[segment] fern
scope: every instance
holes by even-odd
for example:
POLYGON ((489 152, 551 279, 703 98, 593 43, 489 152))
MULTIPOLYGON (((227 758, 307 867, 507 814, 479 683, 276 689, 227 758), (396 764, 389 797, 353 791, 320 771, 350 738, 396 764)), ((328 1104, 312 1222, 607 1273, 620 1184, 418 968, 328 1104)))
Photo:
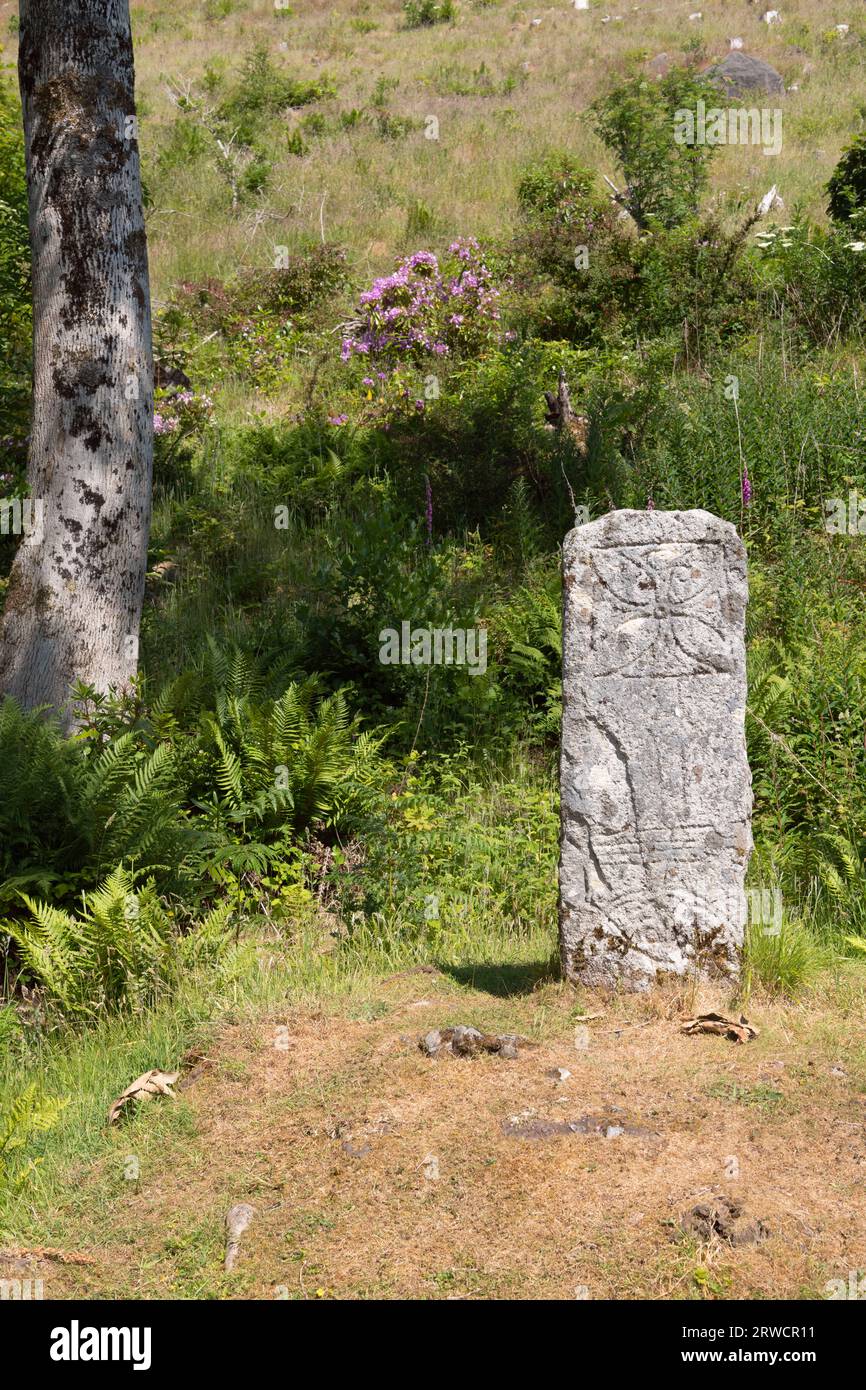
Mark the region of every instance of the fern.
MULTIPOLYGON (((202 805, 209 810, 212 825, 253 824, 257 835, 299 833, 314 822, 333 824, 357 814, 382 765, 378 756, 383 739, 369 733, 361 734, 340 692, 319 700, 316 680, 291 683, 276 700, 256 703, 248 696, 222 691, 214 700, 215 713, 204 718, 203 729, 212 746, 213 778, 217 788, 202 805)), ((225 661, 219 669, 230 669, 225 661)))
POLYGON ((87 809, 91 842, 88 864, 93 877, 103 874, 110 865, 132 858, 142 867, 153 867, 182 862, 195 843, 195 834, 182 816, 172 748, 167 744, 160 744, 150 752, 137 746, 132 734, 124 734, 91 756, 81 782, 80 797, 87 809))
POLYGON ((124 731, 111 740, 88 743, 66 739, 37 712, 23 712, 13 700, 0 703, 0 902, 8 908, 26 891, 52 897, 58 883, 77 878, 85 886, 94 886, 117 862, 134 860, 139 867, 162 870, 167 880, 179 885, 188 879, 187 867, 204 842, 182 810, 183 788, 179 780, 175 750, 168 742, 150 743, 141 732, 124 731))
POLYGON ((180 938, 178 944, 179 959, 184 969, 194 966, 217 963, 226 952, 232 933, 232 908, 228 902, 224 902, 211 911, 193 930, 180 938))
POLYGON ((527 701, 534 713, 533 720, 545 734, 557 732, 561 716, 561 676, 562 662, 561 587, 559 573, 540 565, 530 572, 529 582, 520 587, 494 615, 494 638, 501 653, 506 683, 525 705, 527 701))
POLYGON ((265 681, 245 652, 221 649, 211 640, 200 664, 171 684, 131 728, 127 712, 102 709, 99 724, 85 725, 84 736, 69 741, 36 714, 23 713, 12 700, 0 705, 0 900, 23 971, 40 984, 61 1011, 75 1017, 151 995, 168 975, 176 937, 156 899, 157 887, 194 903, 208 888, 208 879, 227 885, 242 876, 263 876, 286 849, 312 825, 347 825, 361 816, 382 773, 381 737, 360 731, 341 692, 323 698, 315 678, 283 684, 272 699, 263 696, 265 681), (145 876, 154 883, 139 895, 148 908, 132 925, 123 914, 123 897, 145 876), (76 914, 67 908, 74 889, 82 892, 83 910, 76 914))
POLYGON ((521 476, 516 479, 511 486, 502 514, 501 536, 506 550, 521 564, 525 564, 543 549, 543 532, 525 478, 521 476))
POLYGON ((0 882, 11 876, 46 887, 83 848, 82 827, 75 822, 79 801, 75 791, 80 774, 80 751, 60 737, 58 732, 36 712, 24 713, 14 700, 8 698, 0 703, 0 882))
MULTIPOLYGON (((82 911, 79 916, 25 896, 30 918, 24 921, 8 920, 3 926, 16 943, 24 973, 44 991, 47 1001, 68 1018, 89 1019, 105 1009, 144 1005, 153 1001, 162 989, 175 983, 179 958, 188 958, 193 948, 179 949, 179 933, 150 881, 136 894, 133 872, 117 866, 98 889, 83 895, 82 911)), ((215 930, 212 920, 206 919, 208 935, 212 936, 215 930)))
POLYGON ((68 1102, 68 1097, 46 1097, 36 1083, 32 1083, 11 1100, 0 1099, 0 1188, 11 1183, 20 1187, 40 1160, 23 1160, 23 1151, 34 1136, 45 1132, 51 1128, 68 1102))

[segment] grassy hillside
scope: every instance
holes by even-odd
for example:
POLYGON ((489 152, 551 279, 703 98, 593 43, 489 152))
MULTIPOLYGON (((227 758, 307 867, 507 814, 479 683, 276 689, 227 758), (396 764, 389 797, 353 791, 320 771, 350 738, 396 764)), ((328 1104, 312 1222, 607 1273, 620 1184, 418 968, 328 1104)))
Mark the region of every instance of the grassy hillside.
MULTIPOLYGON (((148 218, 155 291, 162 298, 178 281, 271 264, 274 243, 295 248, 321 236, 348 247, 359 276, 377 274, 420 239, 442 245, 457 235, 500 236, 514 216, 514 191, 520 170, 552 149, 568 148, 583 162, 615 177, 616 170, 583 116, 588 103, 625 74, 640 69, 650 76, 688 58, 706 66, 728 54, 730 38, 741 37, 746 51, 774 65, 785 80, 783 147, 776 159, 754 149, 722 150, 712 184, 719 199, 758 198, 775 181, 789 211, 823 212, 822 188, 844 143, 866 118, 861 49, 866 23, 855 4, 788 0, 781 25, 761 23, 762 6, 739 0, 716 0, 703 6, 701 22, 688 22, 695 6, 675 1, 576 10, 565 0, 552 8, 463 0, 450 22, 411 29, 397 0, 274 5, 271 0, 202 0, 202 4, 148 0, 132 7, 143 146, 153 201, 148 218), (232 215, 226 186, 216 172, 213 139, 196 151, 171 146, 181 100, 190 94, 213 106, 253 47, 264 44, 281 71, 297 81, 325 83, 334 94, 272 118, 266 140, 273 164, 266 192, 232 215), (438 140, 424 137, 430 115, 439 121, 438 140), (156 166, 171 151, 162 178, 156 166), (291 150, 299 135, 306 152, 291 150)), ((0 5, 0 24, 7 26, 16 7, 0 5)), ((14 32, 7 51, 15 56, 14 32)))
POLYGON ((624 74, 640 67, 652 76, 654 59, 665 53, 671 65, 692 56, 707 64, 727 55, 731 36, 778 69, 790 89, 779 103, 784 111, 784 143, 777 159, 748 148, 723 151, 713 182, 719 198, 761 197, 775 181, 789 210, 823 213, 821 189, 850 133, 860 130, 866 114, 861 73, 866 22, 855 6, 791 0, 779 26, 761 23, 762 6, 719 0, 703 7, 703 21, 689 24, 690 3, 650 3, 618 9, 594 3, 584 12, 569 5, 459 4, 454 21, 410 30, 400 3, 297 3, 281 11, 266 0, 242 0, 183 5, 156 0, 133 7, 145 153, 152 166, 178 117, 171 95, 209 83, 213 101, 250 47, 261 42, 291 78, 332 83, 334 95, 271 122, 267 139, 275 164, 262 206, 274 215, 260 220, 258 202, 232 218, 209 158, 176 165, 156 196, 149 223, 157 295, 180 279, 222 274, 241 265, 268 265, 274 242, 295 246, 320 235, 348 247, 359 276, 377 274, 421 240, 436 247, 460 235, 499 237, 514 218, 514 191, 521 170, 553 149, 566 147, 585 163, 615 177, 616 171, 582 114, 591 101, 624 74), (299 131, 308 152, 290 155, 285 147, 299 131), (424 138, 430 115, 440 123, 438 140, 424 138), (833 29, 845 21, 851 28, 843 39, 833 29))

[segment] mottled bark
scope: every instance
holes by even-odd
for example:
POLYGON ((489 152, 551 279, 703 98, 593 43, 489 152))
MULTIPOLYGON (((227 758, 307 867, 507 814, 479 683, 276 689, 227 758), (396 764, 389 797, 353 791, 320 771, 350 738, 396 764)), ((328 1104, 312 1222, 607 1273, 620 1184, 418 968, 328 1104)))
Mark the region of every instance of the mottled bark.
POLYGON ((149 531, 153 436, 152 361, 149 287, 134 103, 134 76, 128 0, 21 0, 19 70, 24 119, 33 277, 34 319, 33 421, 28 476, 38 522, 19 544, 0 627, 0 692, 14 695, 26 706, 50 705, 70 725, 69 687, 79 679, 102 691, 125 685, 135 673, 149 531))

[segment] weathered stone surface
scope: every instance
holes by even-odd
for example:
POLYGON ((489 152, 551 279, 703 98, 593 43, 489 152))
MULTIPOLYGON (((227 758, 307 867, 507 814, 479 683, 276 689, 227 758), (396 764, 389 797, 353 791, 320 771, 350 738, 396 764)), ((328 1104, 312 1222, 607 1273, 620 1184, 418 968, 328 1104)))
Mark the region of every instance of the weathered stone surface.
POLYGON ((717 64, 707 70, 705 76, 727 96, 740 97, 758 93, 784 93, 785 87, 781 74, 768 63, 736 49, 717 64))
POLYGON ((747 597, 744 547, 733 526, 705 511, 645 512, 622 510, 570 531, 564 543, 563 715, 561 773, 560 944, 565 975, 591 986, 642 990, 665 976, 737 977, 746 912, 743 878, 751 846, 751 785, 744 740, 745 698, 744 614, 747 597))

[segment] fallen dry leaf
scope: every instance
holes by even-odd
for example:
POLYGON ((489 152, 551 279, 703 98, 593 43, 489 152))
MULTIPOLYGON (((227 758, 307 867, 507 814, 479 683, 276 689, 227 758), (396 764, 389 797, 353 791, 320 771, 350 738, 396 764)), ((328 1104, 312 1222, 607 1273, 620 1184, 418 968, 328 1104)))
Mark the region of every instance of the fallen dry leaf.
POLYGON ((685 1019, 681 1025, 681 1031, 690 1035, 702 1033, 718 1034, 738 1043, 744 1043, 758 1036, 758 1030, 750 1024, 742 1013, 738 1021, 716 1013, 708 1013, 685 1019))
POLYGON ((108 1118, 109 1124, 116 1122, 124 1106, 134 1100, 145 1100, 154 1095, 167 1095, 174 1098, 172 1087, 179 1078, 179 1072, 167 1073, 156 1068, 136 1078, 113 1103, 109 1111, 108 1118))

